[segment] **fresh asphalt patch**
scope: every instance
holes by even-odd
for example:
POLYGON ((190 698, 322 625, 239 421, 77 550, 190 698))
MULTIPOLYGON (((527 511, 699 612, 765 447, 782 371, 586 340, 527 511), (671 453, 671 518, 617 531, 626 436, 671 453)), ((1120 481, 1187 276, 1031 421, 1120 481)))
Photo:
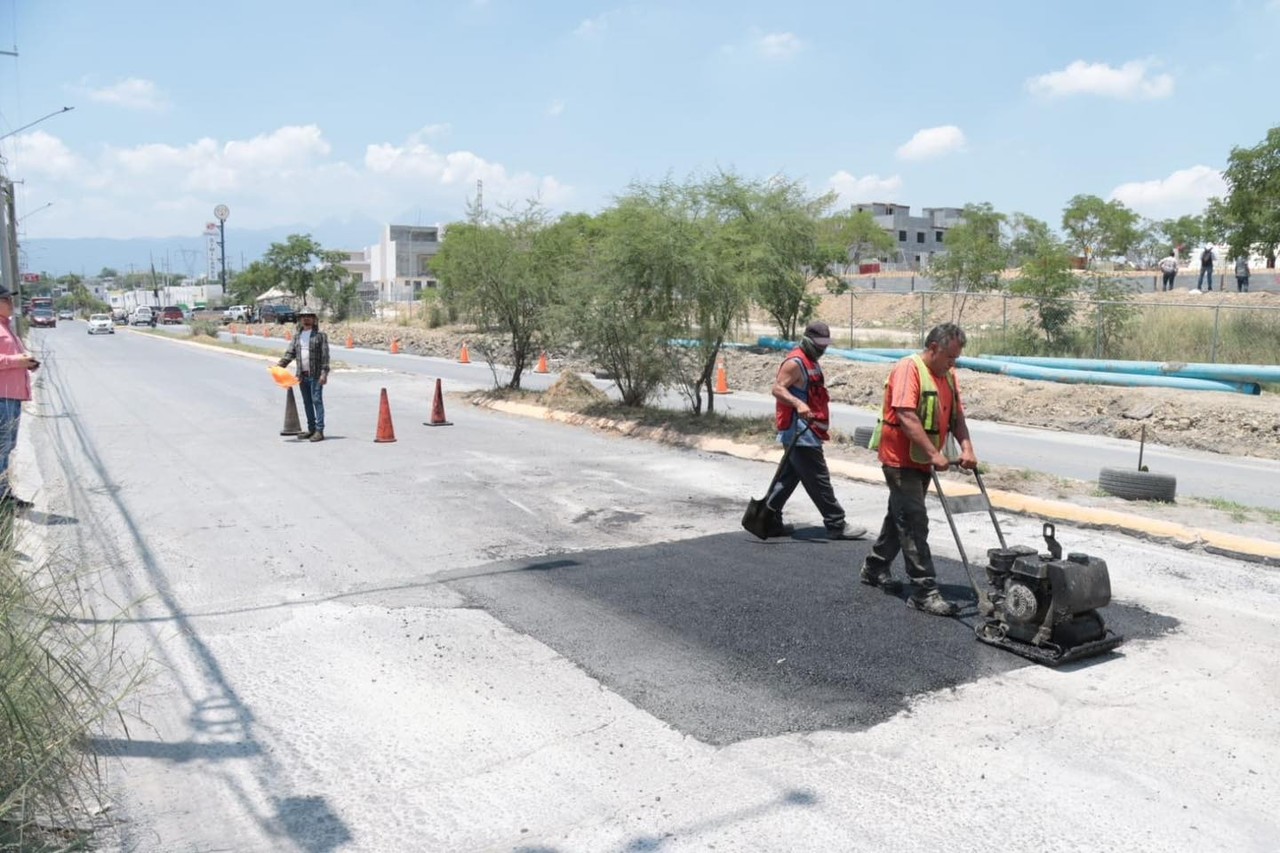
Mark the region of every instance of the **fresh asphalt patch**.
MULTIPOLYGON (((938 618, 907 607, 905 592, 897 597, 858 583, 857 572, 870 541, 834 542, 802 530, 790 539, 761 542, 741 531, 635 548, 565 554, 488 566, 480 573, 453 582, 454 587, 509 626, 546 644, 633 704, 702 742, 721 745, 749 738, 823 729, 861 730, 888 719, 905 708, 913 696, 952 687, 1035 663, 977 641, 972 630, 977 618, 976 601, 959 562, 935 557, 942 592, 963 607, 957 618, 938 618)), ((1160 635, 1176 626, 1176 620, 1115 602, 1102 612, 1108 625, 1130 643, 1160 635)), ((1064 667, 1064 671, 1099 666, 1125 651, 1123 644, 1116 652, 1064 667)))

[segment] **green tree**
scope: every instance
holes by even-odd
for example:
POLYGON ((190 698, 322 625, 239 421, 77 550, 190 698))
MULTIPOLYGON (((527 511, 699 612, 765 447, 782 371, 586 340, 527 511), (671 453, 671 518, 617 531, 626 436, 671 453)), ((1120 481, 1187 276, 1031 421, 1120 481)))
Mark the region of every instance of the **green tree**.
POLYGON ((1083 194, 1072 197, 1063 212, 1062 226, 1071 243, 1091 264, 1097 256, 1127 255, 1132 246, 1139 240, 1139 216, 1118 200, 1104 201, 1097 196, 1083 194))
POLYGON ((318 282, 333 282, 345 278, 346 272, 340 265, 346 256, 343 252, 326 250, 308 234, 290 234, 284 243, 272 243, 265 254, 263 260, 267 266, 273 269, 279 282, 306 305, 308 294, 318 282))
POLYGON ((120 275, 117 270, 110 267, 104 266, 99 273, 98 277, 104 279, 110 278, 112 279, 116 278, 120 275))
POLYGON ((1020 275, 1011 286, 1011 292, 1031 298, 1035 312, 1035 328, 1044 335, 1046 344, 1051 352, 1065 352, 1071 344, 1070 329, 1076 306, 1071 300, 1077 286, 1077 279, 1071 271, 1071 249, 1047 234, 1028 250, 1030 255, 1022 262, 1020 275))
POLYGON ((1179 217, 1162 220, 1158 225, 1166 243, 1161 247, 1167 251, 1176 251, 1179 259, 1183 261, 1187 260, 1196 247, 1203 245, 1209 238, 1205 217, 1197 215, 1184 215, 1179 217))
MULTIPOLYGON (((829 291, 838 295, 847 291, 849 283, 833 274, 836 269, 850 263, 856 265, 863 261, 884 258, 896 248, 896 242, 891 234, 878 224, 871 212, 851 209, 824 218, 819 221, 819 240, 823 250, 822 257, 831 256, 825 276, 829 291)), ((783 331, 784 337, 795 337, 795 328, 783 331)))
POLYGON ((1211 199, 1207 216, 1209 227, 1220 231, 1228 244, 1233 257, 1248 256, 1256 252, 1266 257, 1268 269, 1275 267, 1277 249, 1280 249, 1280 127, 1272 127, 1262 141, 1252 148, 1232 148, 1224 175, 1229 191, 1224 199, 1211 199))
POLYGON ((262 260, 252 262, 244 269, 234 275, 227 284, 232 303, 253 305, 261 294, 279 285, 281 281, 278 269, 262 260))
POLYGON ((495 328, 507 337, 511 350, 511 377, 507 387, 519 389, 523 372, 545 343, 557 300, 561 299, 572 256, 555 248, 559 234, 551 228, 546 213, 536 202, 530 202, 522 209, 505 211, 495 216, 480 217, 473 215, 471 221, 453 224, 431 264, 449 301, 481 327, 495 328))
POLYGON ((322 275, 317 278, 312 291, 327 311, 330 319, 336 322, 343 322, 351 316, 359 300, 358 286, 359 276, 337 266, 328 268, 334 271, 332 275, 322 275))
POLYGON ((938 289, 952 294, 951 319, 959 324, 969 293, 997 291, 1002 287, 1001 275, 1008 265, 1009 253, 1002 230, 1007 217, 993 209, 989 202, 978 205, 966 205, 960 222, 947 232, 947 251, 933 260, 930 267, 938 289))
POLYGON ((1044 221, 1025 213, 1015 212, 1008 217, 1005 223, 1005 240, 1009 255, 1008 263, 1012 266, 1017 267, 1037 255, 1044 243, 1054 240, 1050 226, 1044 221))

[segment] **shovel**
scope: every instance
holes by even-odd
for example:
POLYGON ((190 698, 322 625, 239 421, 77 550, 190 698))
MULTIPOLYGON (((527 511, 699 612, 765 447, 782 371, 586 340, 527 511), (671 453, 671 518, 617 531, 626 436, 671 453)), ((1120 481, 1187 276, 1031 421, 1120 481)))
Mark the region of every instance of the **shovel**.
POLYGON ((792 451, 800 435, 810 428, 810 423, 806 420, 787 445, 782 458, 766 491, 764 499, 750 498, 741 523, 743 528, 761 540, 766 540, 778 514, 766 504, 768 499, 786 466, 792 451))

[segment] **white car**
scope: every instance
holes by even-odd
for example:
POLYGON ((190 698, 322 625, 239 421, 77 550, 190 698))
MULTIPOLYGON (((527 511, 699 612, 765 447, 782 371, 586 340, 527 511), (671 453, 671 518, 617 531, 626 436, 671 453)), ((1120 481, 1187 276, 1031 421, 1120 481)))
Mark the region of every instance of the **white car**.
POLYGON ((130 318, 130 326, 155 326, 155 319, 151 307, 140 306, 135 309, 130 318))
POLYGON ((114 324, 111 316, 107 314, 103 314, 99 313, 90 315, 88 322, 88 334, 92 335, 101 333, 114 334, 114 324))

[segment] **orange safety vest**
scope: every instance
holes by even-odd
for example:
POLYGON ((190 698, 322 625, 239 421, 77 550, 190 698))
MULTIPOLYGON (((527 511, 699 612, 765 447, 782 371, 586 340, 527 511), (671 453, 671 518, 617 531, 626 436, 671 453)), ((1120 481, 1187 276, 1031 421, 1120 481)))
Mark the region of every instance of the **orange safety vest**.
MULTIPOLYGON (((938 392, 932 374, 919 354, 915 353, 910 356, 916 368, 920 380, 921 394, 916 411, 924 429, 936 449, 942 449, 943 441, 938 421, 938 392)), ((879 448, 885 419, 890 411, 889 381, 886 377, 884 401, 881 414, 868 447, 874 450, 879 448)), ((954 433, 960 404, 952 373, 948 371, 946 377, 953 399, 948 428, 948 436, 954 433)), ((931 460, 911 441, 909 451, 911 460, 920 464, 928 464, 931 460)))
MULTIPOLYGON (((784 361, 795 359, 799 360, 806 375, 805 387, 795 386, 788 389, 796 396, 804 400, 813 414, 810 429, 821 441, 829 440, 829 393, 825 386, 824 375, 819 365, 805 354, 802 348, 797 347, 788 353, 784 361)), ((787 430, 791 427, 796 409, 780 400, 776 400, 775 425, 779 432, 787 430)))

